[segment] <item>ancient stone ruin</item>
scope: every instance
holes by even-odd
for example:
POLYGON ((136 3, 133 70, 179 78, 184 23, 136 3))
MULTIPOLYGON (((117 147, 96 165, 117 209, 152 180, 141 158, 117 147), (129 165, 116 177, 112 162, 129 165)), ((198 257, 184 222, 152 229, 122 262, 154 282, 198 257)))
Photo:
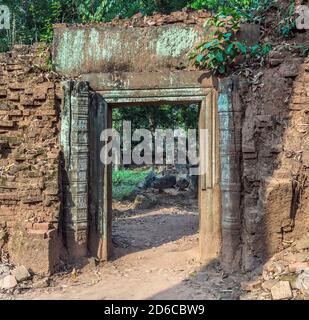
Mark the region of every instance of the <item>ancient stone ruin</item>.
MULTIPOLYGON (((205 264, 218 258, 227 271, 254 270, 269 257, 284 248, 284 244, 308 232, 308 188, 309 148, 308 133, 309 81, 309 62, 288 56, 284 50, 271 53, 278 63, 264 73, 215 79, 206 72, 194 70, 189 64, 188 53, 205 35, 201 25, 206 13, 191 17, 185 12, 166 19, 149 18, 111 24, 76 26, 56 25, 51 59, 56 71, 51 73, 45 66, 48 52, 43 46, 16 46, 13 51, 0 55, 0 247, 7 247, 12 263, 24 265, 35 273, 48 274, 55 272, 64 264, 92 256, 107 260, 112 255, 111 204, 111 167, 102 165, 98 156, 101 145, 99 135, 102 130, 111 126, 111 106, 172 102, 197 103, 201 105, 199 125, 207 130, 206 142, 201 148, 208 173, 200 177, 199 192, 200 227, 199 231, 200 257, 205 264)), ((246 27, 240 36, 252 39, 258 32, 255 27, 246 27)))

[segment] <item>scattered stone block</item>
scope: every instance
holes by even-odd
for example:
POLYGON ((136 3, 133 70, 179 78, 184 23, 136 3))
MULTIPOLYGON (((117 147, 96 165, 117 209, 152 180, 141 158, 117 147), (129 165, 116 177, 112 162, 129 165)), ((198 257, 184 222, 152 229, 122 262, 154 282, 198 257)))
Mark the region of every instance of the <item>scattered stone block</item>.
POLYGON ((31 276, 28 270, 25 266, 19 266, 17 267, 11 271, 11 274, 16 277, 17 282, 21 282, 26 280, 30 278, 31 276))
POLYGON ((96 258, 92 257, 90 258, 88 258, 88 264, 89 268, 93 269, 96 268, 98 262, 96 258))
POLYGON ((295 262, 291 264, 290 264, 288 268, 289 268, 289 272, 294 273, 300 273, 304 270, 309 270, 309 263, 307 262, 295 262))
POLYGON ((154 206, 156 202, 155 201, 155 200, 145 195, 140 194, 136 196, 133 207, 138 210, 141 209, 148 209, 154 206))
POLYGON ((158 178, 154 181, 152 182, 151 187, 157 189, 161 190, 171 188, 175 186, 177 181, 177 179, 175 175, 165 175, 165 176, 158 178))
POLYGON ((1 280, 7 276, 10 275, 10 269, 8 265, 1 265, 0 263, 0 280, 1 280))
POLYGON ((299 72, 299 68, 301 63, 302 62, 297 59, 293 59, 295 60, 288 60, 286 61, 282 64, 281 65, 279 69, 279 73, 284 77, 294 77, 298 76, 299 72))
POLYGON ((278 282, 278 280, 271 279, 269 280, 268 280, 262 283, 262 286, 263 290, 267 291, 271 291, 272 287, 276 285, 278 282))
POLYGON ((241 284, 241 288, 246 291, 253 291, 261 288, 262 280, 260 279, 256 280, 255 280, 247 282, 242 282, 241 284))
POLYGON ((283 59, 277 59, 273 58, 275 59, 269 59, 269 61, 270 65, 274 67, 279 65, 285 60, 283 59))
POLYGON ((301 273, 297 278, 295 283, 295 287, 300 290, 303 291, 308 291, 309 289, 309 274, 303 273, 301 273))
POLYGON ((288 281, 279 281, 278 283, 271 288, 271 292, 273 300, 280 300, 291 299, 293 296, 290 284, 288 281))
POLYGON ((0 288, 4 290, 7 290, 15 288, 17 285, 17 281, 14 275, 9 275, 7 276, 1 280, 0 281, 0 288))

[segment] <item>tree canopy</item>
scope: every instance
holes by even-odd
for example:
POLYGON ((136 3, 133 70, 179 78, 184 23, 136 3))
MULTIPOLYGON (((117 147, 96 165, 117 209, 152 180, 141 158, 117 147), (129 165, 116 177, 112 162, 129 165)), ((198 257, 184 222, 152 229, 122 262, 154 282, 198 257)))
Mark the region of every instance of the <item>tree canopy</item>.
POLYGON ((0 4, 6 5, 10 8, 12 15, 12 27, 10 31, 1 31, 0 46, 0 51, 8 50, 12 43, 21 43, 30 44, 39 41, 50 41, 52 37, 52 24, 61 22, 72 23, 103 22, 110 21, 116 17, 123 18, 129 18, 139 12, 145 15, 149 15, 155 12, 169 13, 176 10, 179 10, 192 2, 187 0, 134 0, 130 1, 124 0, 0 0, 0 4))
POLYGON ((228 13, 233 12, 237 12, 244 13, 258 8, 271 0, 209 0, 108 0, 0 0, 0 4, 7 5, 11 11, 12 27, 10 31, 0 31, 0 51, 8 50, 12 44, 19 43, 30 44, 39 41, 51 41, 52 37, 52 24, 61 22, 70 23, 105 22, 110 21, 116 17, 123 18, 129 18, 140 11, 144 15, 150 15, 155 12, 159 12, 167 14, 181 9, 185 7, 189 7, 193 9, 206 9, 215 13, 221 11, 228 13))

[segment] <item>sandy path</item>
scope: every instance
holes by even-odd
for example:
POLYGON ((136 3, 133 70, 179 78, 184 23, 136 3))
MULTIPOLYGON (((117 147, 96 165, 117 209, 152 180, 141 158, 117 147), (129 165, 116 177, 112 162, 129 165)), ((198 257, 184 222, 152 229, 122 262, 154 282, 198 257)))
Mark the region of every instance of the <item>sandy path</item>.
POLYGON ((67 275, 53 278, 52 286, 48 288, 32 290, 16 296, 17 299, 94 299, 98 300, 107 299, 225 299, 235 298, 237 294, 234 279, 222 277, 220 269, 214 267, 204 271, 198 260, 198 216, 196 200, 189 202, 186 198, 186 203, 176 207, 169 201, 167 205, 141 212, 130 212, 118 214, 113 224, 113 238, 115 254, 114 260, 100 266, 88 266, 78 272, 77 276, 67 275))

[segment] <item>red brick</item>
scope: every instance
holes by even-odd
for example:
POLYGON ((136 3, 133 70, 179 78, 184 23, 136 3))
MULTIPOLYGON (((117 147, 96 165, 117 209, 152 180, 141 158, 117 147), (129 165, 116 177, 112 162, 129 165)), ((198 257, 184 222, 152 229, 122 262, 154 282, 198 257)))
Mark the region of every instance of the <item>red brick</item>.
POLYGON ((14 90, 23 90, 24 88, 24 84, 20 82, 12 82, 14 83, 9 83, 8 86, 9 89, 14 90))
POLYGON ((36 112, 36 116, 53 116, 57 115, 57 114, 56 110, 52 109, 46 109, 44 110, 39 110, 36 112))
POLYGON ((33 229, 35 230, 48 231, 50 228, 50 224, 48 223, 34 223, 33 225, 33 229))
POLYGON ((13 101, 19 101, 20 99, 20 93, 16 91, 10 91, 7 97, 8 100, 13 101))
POLYGON ((295 96, 297 97, 293 97, 292 102, 292 103, 297 104, 309 105, 309 97, 295 96))
POLYGON ((27 106, 33 106, 34 104, 34 100, 33 96, 26 95, 22 95, 20 101, 22 105, 27 106))
POLYGON ((1 121, 0 119, 0 127, 6 127, 10 128, 14 126, 14 122, 12 121, 3 120, 1 121))
POLYGON ((0 89, 0 97, 6 97, 7 95, 7 90, 5 89, 0 89))

